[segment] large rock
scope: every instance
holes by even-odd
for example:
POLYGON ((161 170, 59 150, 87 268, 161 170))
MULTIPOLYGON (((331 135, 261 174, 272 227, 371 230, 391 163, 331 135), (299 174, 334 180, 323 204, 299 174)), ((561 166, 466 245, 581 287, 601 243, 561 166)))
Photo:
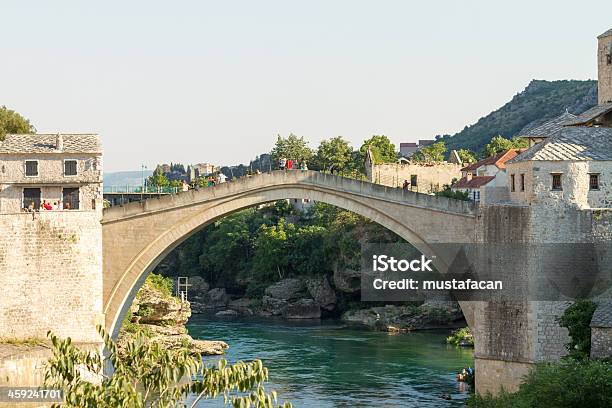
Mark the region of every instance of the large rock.
POLYGON ((282 310, 282 317, 289 319, 319 319, 321 316, 321 308, 317 305, 313 299, 300 299, 296 301, 285 306, 282 310))
POLYGON ((215 288, 208 291, 206 300, 208 308, 221 308, 226 307, 230 299, 226 292, 225 288, 215 288))
POLYGON ((178 325, 185 324, 191 315, 191 309, 188 302, 182 302, 178 299, 174 297, 164 295, 164 294, 145 285, 141 288, 131 308, 137 322, 147 324, 168 325, 178 325))
POLYGON ((281 315, 283 310, 289 303, 285 300, 279 299, 269 296, 264 295, 262 299, 262 306, 263 310, 268 312, 275 316, 281 315))
POLYGON ((210 289, 210 286, 203 278, 199 276, 188 277, 188 284, 190 285, 188 288, 188 293, 189 297, 198 297, 206 295, 210 289))
POLYGON ((318 306, 327 311, 331 311, 335 308, 337 301, 336 293, 332 288, 327 278, 325 276, 306 280, 306 286, 310 295, 318 306))
POLYGON ((361 288, 361 275, 359 271, 357 271, 341 267, 334 267, 333 281, 336 289, 342 292, 347 293, 354 293, 358 292, 361 288))
POLYGON ((230 301, 228 304, 228 308, 236 312, 241 315, 248 316, 252 316, 254 313, 251 308, 252 304, 252 300, 248 298, 241 298, 230 301))
POLYGON ((286 300, 291 300, 301 298, 305 292, 306 288, 304 284, 301 280, 297 279, 284 279, 270 286, 265 289, 265 294, 269 296, 277 299, 286 300))

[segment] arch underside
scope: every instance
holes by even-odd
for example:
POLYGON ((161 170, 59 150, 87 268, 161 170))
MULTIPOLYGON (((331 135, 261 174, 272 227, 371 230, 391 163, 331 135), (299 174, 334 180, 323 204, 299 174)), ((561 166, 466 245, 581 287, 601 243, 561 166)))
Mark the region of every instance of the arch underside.
MULTIPOLYGON (((134 297, 148 275, 172 250, 196 232, 219 219, 243 209, 284 199, 308 199, 322 202, 354 212, 371 220, 394 232, 414 246, 426 256, 431 257, 434 253, 426 238, 417 233, 402 217, 392 217, 383 203, 363 197, 331 190, 315 186, 285 185, 263 188, 229 197, 216 199, 181 207, 155 211, 129 218, 133 222, 152 222, 167 227, 160 233, 145 237, 146 245, 138 252, 113 284, 110 294, 105 300, 104 308, 106 329, 114 335, 118 334, 120 323, 131 304, 134 297)), ((122 220, 108 223, 116 228, 122 220)), ((470 325, 469 311, 463 310, 470 325)), ((438 269, 442 270, 444 266, 434 261, 438 269)), ((423 217, 428 210, 423 209, 423 217)), ((435 216, 433 210, 429 216, 435 216)))

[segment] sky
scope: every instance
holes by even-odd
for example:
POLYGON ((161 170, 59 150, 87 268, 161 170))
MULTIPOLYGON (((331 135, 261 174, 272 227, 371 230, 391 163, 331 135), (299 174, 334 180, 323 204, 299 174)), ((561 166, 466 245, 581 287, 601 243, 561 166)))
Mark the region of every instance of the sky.
POLYGON ((311 0, 141 1, 41 1, 3 0, 0 9, 0 103, 28 117, 39 132, 99 133, 103 142, 105 171, 140 170, 142 164, 150 169, 163 162, 233 164, 244 163, 271 149, 278 134, 304 136, 315 148, 322 139, 341 135, 357 147, 372 134, 386 134, 395 144, 456 132, 504 104, 535 79, 596 79, 596 36, 612 27, 612 2, 606 1, 508 1, 311 0))

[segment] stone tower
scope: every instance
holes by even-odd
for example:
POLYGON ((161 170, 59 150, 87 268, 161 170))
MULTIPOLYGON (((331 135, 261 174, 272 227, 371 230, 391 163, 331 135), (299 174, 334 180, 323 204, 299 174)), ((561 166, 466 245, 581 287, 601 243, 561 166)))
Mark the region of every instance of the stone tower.
POLYGON ((612 28, 598 37, 598 103, 601 104, 612 102, 612 28))

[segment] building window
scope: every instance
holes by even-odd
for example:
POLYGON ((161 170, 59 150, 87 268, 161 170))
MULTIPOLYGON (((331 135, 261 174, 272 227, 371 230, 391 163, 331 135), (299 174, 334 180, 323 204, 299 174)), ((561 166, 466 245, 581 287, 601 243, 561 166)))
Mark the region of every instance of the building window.
POLYGON ((607 65, 612 65, 612 53, 608 53, 606 56, 606 61, 607 65))
POLYGON ((41 188, 23 188, 23 208, 33 210, 39 210, 41 201, 41 188))
POLYGON ((25 161, 25 175, 28 177, 34 177, 38 176, 38 161, 32 160, 29 160, 25 161))
POLYGON ((79 210, 79 188, 63 188, 62 194, 63 200, 63 210, 79 210))
POLYGON ((480 191, 478 190, 474 190, 473 193, 473 201, 477 202, 478 201, 480 200, 480 191))
POLYGON ((417 175, 411 175, 410 178, 411 181, 410 182, 412 187, 417 187, 417 175))
POLYGON ((511 191, 514 192, 515 192, 515 175, 513 174, 511 174, 511 191))
POLYGON ((75 160, 65 160, 64 163, 64 175, 67 176, 76 176, 77 174, 77 161, 75 160))
POLYGON ((520 177, 520 179, 521 191, 525 191, 525 174, 521 174, 520 177))
POLYGON ((592 190, 599 190, 599 174, 589 174, 589 189, 592 190))
POLYGON ((552 190, 562 190, 561 174, 552 174, 552 190))

